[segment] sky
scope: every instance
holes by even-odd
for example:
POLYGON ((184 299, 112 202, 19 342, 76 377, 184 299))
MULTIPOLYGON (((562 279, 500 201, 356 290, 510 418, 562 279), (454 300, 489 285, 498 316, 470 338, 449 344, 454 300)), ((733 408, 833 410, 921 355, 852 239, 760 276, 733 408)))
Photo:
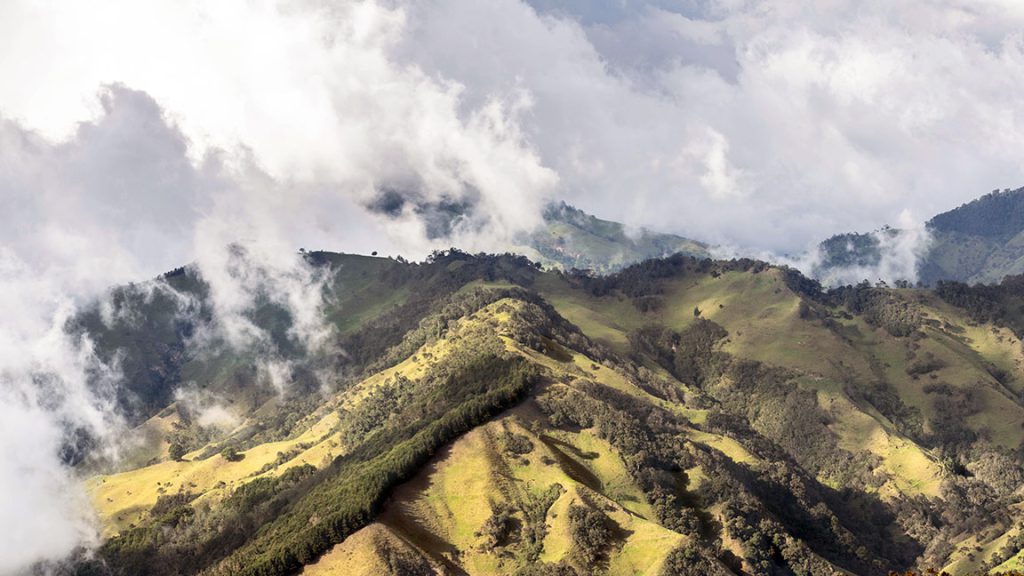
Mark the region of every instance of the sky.
POLYGON ((536 224, 543 202, 560 199, 605 218, 750 250, 796 253, 837 232, 867 231, 898 222, 905 210, 918 222, 996 188, 1017 187, 1024 181, 1017 116, 1023 101, 1014 94, 1024 76, 1024 6, 1010 0, 761 2, 504 0, 384 0, 374 3, 238 0, 215 2, 10 0, 0 10, 0 112, 5 140, 30 141, 32 149, 8 143, 6 155, 29 155, 34 163, 73 162, 68 178, 88 180, 79 191, 50 183, 63 202, 4 199, 5 241, 27 245, 25 228, 54 225, 95 238, 94 229, 117 227, 138 274, 150 275, 195 257, 190 234, 220 192, 194 173, 217 155, 235 181, 246 168, 272 180, 274 192, 238 195, 254 211, 287 208, 278 218, 292 244, 361 252, 376 247, 415 256, 425 253, 422 211, 443 201, 468 202, 475 210, 459 230, 463 244, 488 247, 536 224), (382 190, 396 190, 410 199, 397 219, 364 210, 382 190), (76 150, 76 159, 45 157, 51 147, 76 150), (147 167, 135 166, 135 154, 150 154, 147 167), (67 205, 94 204, 81 214, 67 205))
MULTIPOLYGON (((86 374, 115 386, 118 372, 95 357, 90 343, 64 333, 64 323, 84 301, 104 297, 112 284, 143 281, 172 268, 192 262, 210 279, 224 337, 240 346, 264 338, 243 318, 258 284, 299 317, 303 341, 320 341, 314 276, 294 253, 300 247, 421 257, 436 246, 498 251, 540 222, 544 204, 561 199, 603 218, 679 234, 751 254, 797 256, 837 232, 876 230, 887 223, 918 231, 927 218, 995 189, 1024 185, 1024 132, 1016 125, 1024 104, 1017 92, 1024 79, 1024 4, 1011 0, 631 1, 539 0, 385 0, 356 2, 299 0, 6 0, 0 4, 0 315, 0 454, 0 494, 23 490, 25 498, 0 500, 0 524, 23 526, 13 539, 0 541, 0 575, 94 542, 94 523, 73 474, 56 457, 68 421, 113 439, 123 424, 100 388, 86 385, 86 374)), ((927 235, 917 232, 901 240, 887 266, 906 267, 927 235)))

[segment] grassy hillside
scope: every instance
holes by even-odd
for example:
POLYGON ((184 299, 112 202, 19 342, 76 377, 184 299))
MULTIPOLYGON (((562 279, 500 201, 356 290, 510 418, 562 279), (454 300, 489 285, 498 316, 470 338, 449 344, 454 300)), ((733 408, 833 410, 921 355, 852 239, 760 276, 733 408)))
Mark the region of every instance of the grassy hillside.
POLYGON ((544 214, 544 225, 521 241, 513 250, 518 253, 526 254, 548 266, 569 270, 573 268, 591 270, 601 273, 610 273, 646 259, 665 257, 679 252, 696 257, 709 257, 709 248, 706 244, 676 235, 652 232, 644 229, 629 231, 620 223, 597 218, 564 203, 548 206, 544 214))
MULTIPOLYGON (((78 573, 159 574, 652 574, 885 574, 891 570, 944 568, 954 576, 1017 566, 1024 541, 1018 522, 1024 482, 1024 378, 1014 290, 978 293, 967 287, 938 292, 858 286, 826 291, 792 271, 749 260, 718 262, 677 256, 631 266, 612 276, 540 271, 522 257, 471 256, 453 250, 421 264, 321 253, 310 256, 344 288, 327 314, 336 327, 337 356, 292 357, 296 370, 335 375, 329 386, 259 394, 231 406, 239 420, 230 428, 204 427, 182 402, 158 403, 183 385, 180 374, 208 375, 211 398, 245 388, 243 357, 190 356, 186 345, 166 378, 138 418, 150 448, 126 469, 95 476, 87 484, 108 538, 95 560, 78 564, 78 573), (177 462, 167 452, 173 441, 188 450, 177 462)), ((122 331, 116 341, 145 351, 153 335, 122 331)))

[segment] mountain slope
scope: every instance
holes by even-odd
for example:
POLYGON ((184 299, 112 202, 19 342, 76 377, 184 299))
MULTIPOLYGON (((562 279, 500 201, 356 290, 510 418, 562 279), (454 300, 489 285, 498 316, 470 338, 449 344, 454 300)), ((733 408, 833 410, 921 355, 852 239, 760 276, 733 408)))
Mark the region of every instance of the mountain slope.
POLYGON ((310 261, 329 270, 340 297, 325 314, 339 328, 333 353, 310 357, 291 351, 293 373, 331 374, 326 383, 255 394, 231 406, 239 419, 228 429, 206 427, 175 390, 190 389, 180 374, 209 374, 207 392, 215 399, 262 386, 254 357, 196 353, 160 321, 160 299, 133 302, 137 314, 154 319, 136 332, 91 326, 103 348, 123 347, 144 358, 160 358, 163 376, 124 392, 151 399, 134 403, 141 430, 156 438, 151 462, 95 476, 87 482, 108 538, 95 560, 78 563, 78 573, 335 574, 590 574, 884 574, 889 570, 935 567, 966 574, 1012 560, 1023 545, 1016 519, 1021 500, 1024 415, 1021 344, 1012 315, 1013 291, 979 294, 968 286, 946 291, 852 287, 827 292, 793 271, 747 260, 715 262, 678 256, 644 262, 607 277, 539 271, 523 257, 470 256, 453 250, 419 264, 324 253, 309 254, 310 261), (188 451, 176 463, 166 451, 174 441, 188 451), (180 350, 163 357, 150 349, 180 350))
POLYGON ((568 270, 573 268, 590 270, 600 273, 614 272, 627 266, 647 259, 664 257, 679 253, 701 258, 710 256, 708 245, 676 235, 659 233, 641 229, 632 234, 620 223, 600 219, 563 203, 549 205, 544 214, 544 225, 524 239, 512 250, 527 255, 545 264, 568 270))
POLYGON ((926 260, 922 267, 922 277, 928 284, 941 280, 954 280, 972 283, 999 283, 1005 276, 1024 273, 1024 188, 991 193, 951 211, 936 216, 927 224, 934 238, 926 260))
MULTIPOLYGON (((937 215, 925 224, 930 238, 917 263, 918 280, 927 285, 933 285, 941 281, 957 281, 969 283, 998 283, 1006 276, 1024 274, 1024 188, 1014 190, 995 191, 947 212, 937 215)), ((887 227, 870 234, 853 233, 836 235, 820 244, 822 260, 814 276, 825 278, 837 270, 849 267, 868 269, 877 268, 882 261, 888 245, 897 243, 903 231, 887 227)))

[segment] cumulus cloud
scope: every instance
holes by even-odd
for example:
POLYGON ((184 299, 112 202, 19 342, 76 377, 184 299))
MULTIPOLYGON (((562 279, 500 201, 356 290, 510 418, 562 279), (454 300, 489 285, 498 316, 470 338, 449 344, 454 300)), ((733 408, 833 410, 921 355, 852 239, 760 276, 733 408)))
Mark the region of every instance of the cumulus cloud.
POLYGON ((513 87, 530 91, 536 101, 522 127, 545 163, 557 171, 562 182, 559 192, 574 204, 603 216, 752 250, 796 253, 839 231, 872 230, 894 222, 906 208, 924 216, 941 212, 995 187, 1013 186, 1022 180, 1021 133, 1013 127, 1022 110, 1013 88, 1024 76, 1020 30, 1024 14, 1013 2, 956 2, 901 3, 842 0, 823 4, 790 1, 689 3, 642 1, 603 3, 535 0, 532 7, 510 0, 438 1, 414 3, 403 53, 424 68, 463 81, 468 99, 513 87))
POLYGON ((1020 131, 1013 127, 1022 105, 1013 92, 1024 76, 1020 30, 1024 14, 1013 2, 956 0, 903 4, 844 0, 813 6, 794 1, 685 3, 637 0, 617 3, 499 0, 386 0, 333 6, 311 2, 119 2, 96 4, 6 2, 0 31, 13 48, 0 57, 0 74, 22 82, 0 82, 0 110, 49 135, 62 135, 93 110, 90 95, 99 83, 122 82, 154 96, 188 137, 193 160, 212 147, 228 150, 243 142, 270 177, 341 185, 355 204, 387 209, 386 230, 408 254, 422 253, 423 238, 450 235, 475 247, 499 244, 493 237, 535 225, 542 201, 556 195, 602 216, 720 243, 781 252, 797 252, 840 230, 875 230, 909 208, 920 214, 938 213, 995 187, 1013 186, 1021 180, 1020 131), (403 202, 385 202, 395 190, 403 202))
MULTIPOLYGON (((385 231, 409 255, 423 255, 427 230, 420 213, 440 205, 462 205, 461 217, 448 234, 474 249, 535 225, 557 179, 526 144, 515 120, 529 110, 530 98, 523 91, 495 92, 464 108, 462 83, 425 72, 411 63, 394 59, 393 53, 406 28, 406 10, 373 2, 322 5, 305 1, 255 2, 236 0, 215 3, 160 0, 142 3, 118 0, 89 7, 69 1, 44 4, 17 1, 0 8, 0 32, 14 48, 8 54, 35 54, 32 70, 22 69, 22 60, 0 60, 0 76, 23 79, 18 82, 0 82, 0 111, 50 137, 65 137, 76 122, 91 115, 90 96, 100 84, 118 83, 144 91, 157 101, 188 141, 188 157, 200 164, 211 150, 228 151, 222 159, 231 169, 246 170, 251 162, 276 183, 287 183, 288 194, 276 200, 288 215, 304 210, 337 239, 344 227, 330 221, 344 216, 323 211, 353 208, 339 204, 372 205, 383 190, 400 190, 406 201, 390 215, 385 231), (242 145, 250 154, 234 154, 242 145)), ((245 190, 244 199, 258 195, 245 190)))
POLYGON ((558 196, 604 217, 718 243, 793 253, 841 230, 875 230, 909 208, 923 215, 938 213, 996 187, 1015 186, 1022 178, 1020 131, 1013 127, 1022 105, 1013 92, 1024 74, 1020 30, 1024 14, 1014 3, 954 1, 901 4, 844 0, 811 6, 797 1, 684 3, 640 0, 617 3, 499 0, 385 0, 335 6, 306 1, 250 2, 236 0, 210 5, 202 2, 6 3, 0 25, 15 54, 37 54, 37 58, 0 57, 0 73, 28 81, 0 83, 0 109, 49 135, 67 134, 74 122, 94 112, 90 96, 99 83, 121 82, 152 94, 185 133, 193 160, 212 147, 229 150, 242 142, 269 177, 343 186, 350 201, 385 215, 386 231, 408 255, 422 254, 424 237, 452 236, 471 247, 493 247, 511 231, 535 225, 544 200, 558 196))

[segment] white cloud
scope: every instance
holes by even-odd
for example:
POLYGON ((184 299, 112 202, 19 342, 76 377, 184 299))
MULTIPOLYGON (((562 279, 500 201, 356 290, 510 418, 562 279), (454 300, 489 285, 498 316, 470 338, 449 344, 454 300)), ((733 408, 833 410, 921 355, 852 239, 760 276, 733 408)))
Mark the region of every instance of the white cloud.
MULTIPOLYGON (((938 213, 993 188, 1018 185, 1024 173, 1015 121, 1023 106, 1013 93, 1024 75, 1020 30, 1024 15, 1012 2, 950 1, 893 5, 889 2, 712 2, 680 10, 675 2, 635 2, 602 8, 583 3, 540 2, 542 13, 517 0, 438 0, 363 2, 328 7, 312 2, 114 2, 97 4, 6 2, 0 25, 10 47, 0 58, 0 82, 0 110, 45 134, 66 134, 93 110, 91 95, 99 83, 120 82, 151 94, 182 129, 193 161, 211 147, 232 150, 240 143, 248 147, 261 170, 278 181, 327 183, 351 202, 366 203, 382 184, 417 194, 419 204, 481 196, 484 218, 466 223, 458 240, 480 246, 495 244, 473 232, 484 226, 499 236, 537 223, 537 206, 554 194, 604 216, 724 243, 791 252, 840 230, 875 230, 909 207, 922 214, 938 213)), ((424 226, 410 206, 401 221, 384 224, 402 250, 422 253, 424 226)))
POLYGON ((79 545, 95 541, 91 509, 83 490, 61 456, 74 443, 76 429, 99 441, 100 448, 109 448, 121 422, 112 407, 112 385, 116 375, 96 359, 89 342, 65 333, 65 324, 75 308, 48 276, 37 274, 8 249, 0 248, 0 314, 5 318, 0 327, 0 451, 4 456, 0 471, 0 489, 8 496, 0 500, 0 519, 8 528, 0 542, 0 574, 18 573, 32 563, 63 556, 79 545))
MULTIPOLYGON (((276 180, 328 185, 350 202, 366 203, 382 184, 416 194, 418 204, 481 197, 481 218, 466 222, 455 238, 479 247, 494 244, 479 228, 501 235, 536 224, 538 205, 554 194, 604 216, 724 243, 792 253, 839 230, 870 230, 893 221, 904 208, 931 215, 991 189, 1019 184, 1024 167, 1019 158, 1021 101, 1013 95, 1024 74, 1020 31, 1024 13, 1012 2, 954 0, 919 3, 837 1, 811 4, 786 0, 689 4, 638 1, 606 6, 575 2, 536 2, 541 12, 517 0, 393 0, 329 6, 306 1, 136 2, 114 0, 98 4, 8 2, 0 10, 0 34, 9 46, 0 61, 0 111, 48 135, 66 135, 95 109, 91 95, 100 83, 120 82, 151 94, 181 128, 194 162, 212 147, 228 150, 245 144, 260 169, 276 180)), ((384 228, 406 252, 422 254, 425 227, 412 204, 384 228)), ((316 201, 292 196, 291 204, 316 201)))
MULTIPOLYGON (((324 208, 339 198, 358 203, 370 202, 382 186, 409 192, 420 203, 470 200, 480 204, 459 232, 463 242, 484 246, 496 235, 527 228, 539 222, 539 212, 557 180, 523 141, 514 119, 528 110, 520 92, 498 92, 463 108, 461 84, 445 78, 428 76, 415 66, 392 58, 393 47, 404 34, 406 11, 367 1, 322 6, 312 2, 231 0, 220 2, 154 0, 145 3, 117 0, 92 5, 60 0, 43 4, 18 1, 0 6, 0 34, 11 46, 0 57, 0 113, 51 138, 71 135, 76 123, 92 115, 91 96, 101 84, 119 83, 152 95, 180 130, 190 159, 199 166, 210 150, 223 150, 228 169, 246 171, 251 163, 278 184, 279 203, 291 212, 324 208), (16 55, 32 54, 31 70, 16 55), (235 153, 241 145, 251 154, 235 153)), ((413 233, 395 241, 409 253, 424 254, 422 230, 408 226, 391 228, 392 233, 413 233)), ((184 204, 193 208, 206 198, 184 204)))
POLYGON ((747 195, 740 181, 744 175, 729 161, 729 144, 723 135, 709 127, 706 140, 702 142, 696 142, 687 150, 688 154, 684 158, 684 164, 688 166, 696 164, 701 170, 698 179, 703 188, 713 200, 725 200, 741 198, 747 195))
POLYGON ((483 0, 468 6, 460 0, 439 0, 412 5, 403 54, 427 69, 464 82, 468 99, 514 84, 533 93, 535 104, 523 127, 545 163, 558 171, 566 199, 600 215, 752 249, 794 252, 839 231, 876 229, 909 208, 920 214, 936 214, 995 187, 1015 186, 1024 179, 1024 165, 1017 154, 1023 136, 1014 124, 1024 105, 1014 93, 1024 74, 1019 30, 1024 18, 1019 8, 996 2, 863 3, 858 1, 683 4, 689 12, 672 13, 666 3, 630 2, 615 10, 565 3, 537 13, 512 0, 483 0), (683 164, 670 161, 682 151, 708 147, 707 134, 719 134, 729 166, 742 185, 731 189, 727 171, 706 170, 707 155, 690 154, 683 164), (582 12, 582 23, 571 18, 582 12))
POLYGON ((89 503, 82 489, 59 460, 42 456, 40 449, 55 450, 62 443, 62 431, 51 424, 50 415, 41 409, 0 401, 0 446, 3 450, 5 462, 0 468, 0 486, 9 494, 0 505, 0 517, 11 522, 0 544, 0 574, 18 574, 32 563, 65 556, 76 546, 96 542, 89 503))
POLYGON ((214 428, 222 430, 231 430, 243 421, 241 417, 228 406, 223 403, 220 399, 193 386, 179 388, 175 393, 175 400, 180 408, 194 421, 203 428, 214 428))

